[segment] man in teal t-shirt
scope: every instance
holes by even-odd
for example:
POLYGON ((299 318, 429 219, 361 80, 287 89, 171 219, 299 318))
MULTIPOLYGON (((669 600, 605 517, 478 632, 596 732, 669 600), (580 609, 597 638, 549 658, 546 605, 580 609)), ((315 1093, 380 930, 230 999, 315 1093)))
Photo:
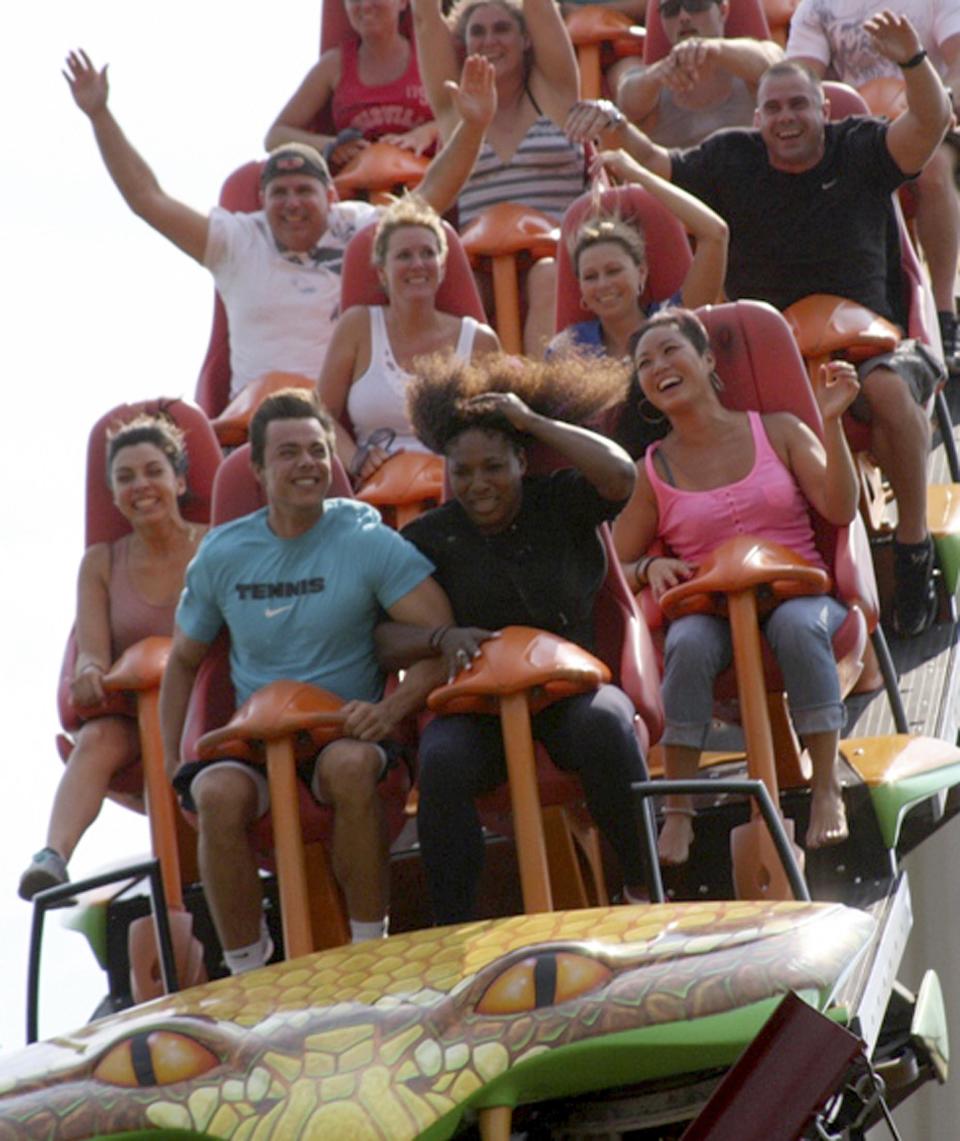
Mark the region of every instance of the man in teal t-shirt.
MULTIPOLYGON (((354 941, 383 935, 386 924, 386 854, 377 785, 387 764, 381 743, 404 715, 421 705, 426 692, 414 673, 389 697, 383 698, 383 676, 375 659, 373 628, 383 611, 398 620, 436 628, 453 620, 446 597, 430 576, 434 567, 414 547, 381 523, 374 509, 348 499, 324 499, 331 483, 333 426, 311 393, 290 389, 262 403, 251 424, 251 462, 265 492, 268 507, 211 531, 190 566, 178 611, 173 647, 161 694, 161 717, 168 771, 179 768, 179 745, 194 677, 214 638, 225 625, 231 638, 231 675, 239 703, 269 681, 291 677, 333 691, 345 699, 347 735, 319 753, 310 784, 314 796, 334 807, 333 866, 346 898, 354 941)), ((200 875, 230 970, 235 974, 264 964, 272 949, 263 921, 259 878, 246 830, 269 806, 263 770, 236 760, 182 766, 175 783, 198 814, 200 875)))

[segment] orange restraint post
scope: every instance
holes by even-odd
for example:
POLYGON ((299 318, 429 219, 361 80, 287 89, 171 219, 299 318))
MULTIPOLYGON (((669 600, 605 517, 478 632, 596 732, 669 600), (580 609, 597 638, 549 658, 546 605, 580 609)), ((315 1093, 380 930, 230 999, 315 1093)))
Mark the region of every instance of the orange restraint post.
POLYGON ((342 199, 356 198, 361 193, 368 193, 371 203, 383 205, 389 203, 392 193, 399 187, 413 187, 421 181, 430 161, 424 156, 417 155, 395 144, 379 141, 371 143, 360 151, 333 180, 338 194, 342 199))
MULTIPOLYGON (((757 605, 758 593, 779 601, 798 596, 828 593, 831 579, 826 571, 810 564, 784 546, 748 536, 738 536, 721 545, 704 559, 695 577, 668 590, 659 601, 666 616, 673 619, 692 613, 714 613, 726 606, 730 623, 738 690, 750 778, 762 780, 775 804, 780 796, 762 660, 757 605)), ((734 829, 730 840, 738 899, 793 899, 792 889, 756 804, 752 805, 751 821, 734 829)), ((788 832, 792 836, 792 821, 784 821, 788 832)), ((803 850, 795 848, 802 867, 803 850)))
MULTIPOLYGON (((173 790, 165 772, 159 716, 159 690, 172 643, 169 637, 151 636, 129 647, 102 678, 106 692, 129 692, 135 694, 142 766, 153 854, 160 863, 180 986, 191 986, 206 980, 202 945, 193 935, 192 916, 184 909, 176 807, 173 790)), ((152 927, 145 918, 132 923, 129 934, 132 990, 135 1001, 144 1001, 164 992, 152 927)))
POLYGON ((522 354, 523 346, 517 259, 521 253, 528 253, 533 260, 554 256, 560 231, 552 220, 540 212, 516 203, 502 202, 485 210, 468 224, 462 235, 462 243, 474 267, 484 259, 491 259, 496 319, 496 327, 504 352, 522 354))
POLYGON ((415 452, 400 452, 392 456, 365 481, 354 495, 358 499, 393 514, 395 528, 399 530, 429 507, 437 504, 443 499, 444 460, 441 456, 415 452))
MULTIPOLYGON (((265 749, 286 958, 295 958, 315 950, 311 920, 310 897, 300 816, 295 741, 300 734, 308 734, 313 753, 343 735, 342 698, 308 684, 289 680, 278 680, 255 692, 224 727, 204 734, 196 748, 201 759, 241 755, 259 759, 255 751, 252 757, 248 746, 262 744, 265 749)), ((339 903, 338 889, 326 861, 313 869, 315 881, 319 874, 325 898, 331 903, 330 920, 337 926, 341 944, 349 941, 348 928, 339 903)))
POLYGON ((427 702, 432 711, 442 714, 476 713, 499 714, 506 758, 525 913, 551 911, 553 904, 537 780, 530 716, 557 700, 592 690, 610 681, 610 671, 606 665, 583 648, 544 631, 518 626, 504 628, 498 637, 482 644, 482 655, 450 683, 434 691, 427 702))

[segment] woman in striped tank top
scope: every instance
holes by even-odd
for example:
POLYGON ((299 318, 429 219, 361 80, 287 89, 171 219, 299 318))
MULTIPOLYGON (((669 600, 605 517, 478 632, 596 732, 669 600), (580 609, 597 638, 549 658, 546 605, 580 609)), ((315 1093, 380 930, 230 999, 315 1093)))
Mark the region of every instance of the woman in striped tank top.
MULTIPOLYGON (((445 84, 456 78, 458 50, 484 56, 495 66, 498 108, 474 170, 458 200, 460 230, 487 207, 502 201, 516 202, 538 210, 559 221, 569 204, 584 190, 586 177, 583 148, 567 139, 562 126, 578 95, 578 72, 573 48, 555 0, 490 0, 461 0, 445 22, 438 0, 412 0, 423 81, 444 138, 456 126, 456 112, 445 84)), ((525 286, 528 309, 524 335, 526 352, 539 356, 553 331, 556 281, 553 259, 542 259, 527 272, 525 286)))
MULTIPOLYGON (((690 311, 667 308, 651 319, 639 331, 634 356, 640 403, 666 417, 670 432, 637 463, 638 477, 633 496, 614 526, 614 542, 629 582, 650 586, 656 598, 693 574, 702 557, 736 534, 758 535, 791 548, 816 565, 824 565, 814 543, 811 509, 837 527, 852 522, 857 509, 858 483, 840 420, 859 390, 853 365, 832 361, 816 394, 823 422, 823 443, 801 420, 789 413, 757 414, 728 410, 718 398, 715 362, 704 327, 690 311), (671 556, 646 554, 656 539, 661 541, 671 556)), ((847 824, 837 770, 839 736, 844 716, 831 639, 847 615, 844 607, 831 596, 808 596, 781 602, 764 621, 763 630, 783 673, 794 725, 811 757, 813 772, 810 816, 805 843, 809 849, 839 842, 847 837, 847 824)), ((671 622, 666 635, 663 688, 666 727, 663 738, 667 776, 672 779, 695 777, 712 715, 714 678, 731 662, 730 625, 720 617, 696 614, 671 622)), ((685 863, 693 836, 693 810, 689 797, 668 797, 658 850, 664 863, 685 863)))

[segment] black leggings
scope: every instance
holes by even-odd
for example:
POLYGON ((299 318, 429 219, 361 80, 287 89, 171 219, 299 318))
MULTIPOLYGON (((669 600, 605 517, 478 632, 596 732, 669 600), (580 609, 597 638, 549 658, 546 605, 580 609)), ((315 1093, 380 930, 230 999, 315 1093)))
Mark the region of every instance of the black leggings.
MULTIPOLYGON (((484 855, 482 828, 473 798, 504 783, 507 777, 499 717, 482 715, 453 715, 436 717, 423 732, 419 752, 419 786, 418 831, 435 919, 439 923, 458 923, 473 917, 476 890, 484 855)), ((646 768, 634 726, 635 710, 625 692, 608 684, 595 691, 556 702, 532 718, 533 737, 543 743, 556 767, 578 773, 591 814, 617 855, 626 884, 644 883, 644 862, 629 788, 630 782, 646 778, 646 768)))

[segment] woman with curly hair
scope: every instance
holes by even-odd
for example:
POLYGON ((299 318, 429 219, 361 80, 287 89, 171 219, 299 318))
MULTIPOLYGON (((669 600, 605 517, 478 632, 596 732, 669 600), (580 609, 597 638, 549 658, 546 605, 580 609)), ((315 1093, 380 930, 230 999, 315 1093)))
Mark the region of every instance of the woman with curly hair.
MULTIPOLYGON (((410 523, 403 534, 434 562, 436 579, 449 595, 458 626, 431 638, 410 630, 404 653, 411 658, 437 651, 465 663, 482 652, 482 642, 507 625, 528 625, 548 630, 592 650, 594 643, 594 602, 606 572, 605 553, 596 528, 616 515, 630 496, 635 476, 631 460, 615 443, 579 425, 623 396, 624 370, 613 361, 567 359, 541 363, 496 356, 475 367, 444 358, 425 363, 410 389, 409 408, 415 431, 429 448, 445 453, 454 499, 410 523), (543 445, 566 461, 567 466, 542 477, 527 475, 526 443, 543 445)), ((438 716, 421 736, 418 831, 435 918, 440 923, 460 922, 473 916, 476 888, 483 861, 483 838, 474 799, 507 779, 498 718, 474 714, 438 716)), ((619 688, 605 684, 596 691, 559 701, 533 717, 533 731, 559 767, 578 773, 590 811, 619 858, 628 897, 643 883, 643 858, 629 803, 629 783, 643 777, 645 766, 633 725, 636 710, 619 688)))
POLYGON ((97 816, 113 774, 137 760, 140 747, 136 721, 129 716, 96 714, 105 696, 102 679, 114 661, 133 644, 151 635, 171 635, 186 568, 207 528, 185 521, 179 504, 186 491, 187 458, 183 433, 171 419, 145 414, 117 427, 108 437, 106 477, 116 506, 129 523, 131 531, 115 542, 93 544, 84 555, 78 577, 76 631, 77 655, 71 690, 74 706, 91 717, 82 724, 55 796, 44 848, 37 853, 19 881, 19 895, 28 900, 41 890, 68 882, 67 864, 79 840, 97 816))

